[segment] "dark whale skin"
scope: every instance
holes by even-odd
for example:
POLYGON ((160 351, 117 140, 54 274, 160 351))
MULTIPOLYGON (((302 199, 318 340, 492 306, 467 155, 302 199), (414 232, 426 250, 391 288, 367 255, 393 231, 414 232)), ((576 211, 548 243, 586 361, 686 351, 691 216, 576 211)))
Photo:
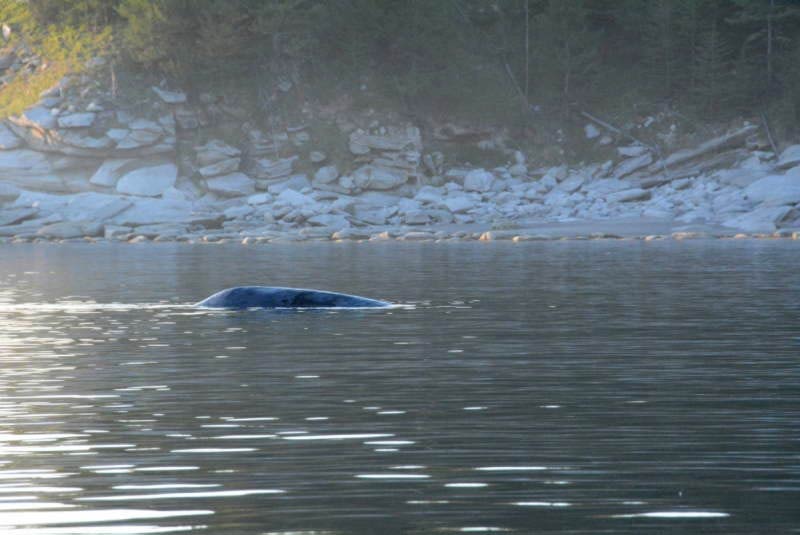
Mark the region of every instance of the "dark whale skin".
POLYGON ((225 289, 196 304, 201 307, 233 309, 264 308, 374 308, 391 306, 387 302, 346 294, 308 289, 287 288, 283 287, 245 286, 225 289))

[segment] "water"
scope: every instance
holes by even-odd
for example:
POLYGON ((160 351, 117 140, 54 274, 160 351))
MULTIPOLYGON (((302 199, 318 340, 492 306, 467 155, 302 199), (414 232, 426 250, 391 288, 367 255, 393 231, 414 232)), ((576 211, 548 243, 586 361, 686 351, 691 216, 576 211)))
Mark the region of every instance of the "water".
POLYGON ((217 534, 632 533, 800 533, 800 246, 786 241, 623 242, 420 244, 310 244, 249 248, 236 245, 0 245, 0 532, 17 535, 140 534, 194 531, 217 534), (187 306, 222 288, 242 284, 286 285, 344 291, 408 305, 400 308, 367 311, 227 312, 198 310, 187 306))

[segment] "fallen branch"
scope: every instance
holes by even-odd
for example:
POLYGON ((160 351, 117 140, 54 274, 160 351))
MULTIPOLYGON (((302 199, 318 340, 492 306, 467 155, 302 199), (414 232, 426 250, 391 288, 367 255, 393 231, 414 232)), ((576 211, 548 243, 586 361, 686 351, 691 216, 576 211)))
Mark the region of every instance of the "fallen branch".
POLYGON ((660 157, 660 150, 656 147, 645 143, 617 127, 614 126, 592 115, 585 111, 579 111, 582 116, 611 131, 629 139, 634 142, 645 147, 652 152, 660 157))
MULTIPOLYGON (((663 168, 674 166, 694 159, 707 153, 714 151, 733 145, 742 141, 756 129, 759 128, 755 125, 749 125, 731 133, 712 139, 705 142, 693 149, 686 149, 678 151, 672 154, 660 163, 663 168)), ((655 173, 659 169, 651 167, 651 171, 655 173)))

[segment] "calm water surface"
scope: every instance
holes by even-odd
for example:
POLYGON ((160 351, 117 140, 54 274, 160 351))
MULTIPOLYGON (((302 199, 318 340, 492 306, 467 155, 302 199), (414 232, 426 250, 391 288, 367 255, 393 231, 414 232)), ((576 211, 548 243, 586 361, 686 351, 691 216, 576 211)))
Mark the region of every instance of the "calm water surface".
POLYGON ((629 533, 800 533, 800 243, 786 241, 621 242, 422 244, 308 244, 249 248, 236 245, 0 245, 0 532, 13 535, 144 534, 186 531, 217 534, 629 533), (406 307, 366 311, 236 312, 202 311, 187 306, 224 287, 245 284, 281 285, 335 290, 403 303, 406 307))

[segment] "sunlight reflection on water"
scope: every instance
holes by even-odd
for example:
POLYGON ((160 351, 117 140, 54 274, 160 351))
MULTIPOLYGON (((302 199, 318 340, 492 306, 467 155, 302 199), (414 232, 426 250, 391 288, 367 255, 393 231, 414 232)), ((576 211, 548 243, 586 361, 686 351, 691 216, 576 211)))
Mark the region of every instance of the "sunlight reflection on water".
POLYGON ((409 244, 396 249, 345 247, 237 249, 175 246, 134 250, 123 247, 5 247, 0 260, 0 528, 16 535, 130 535, 201 530, 208 533, 347 534, 397 533, 541 531, 639 533, 685 522, 726 533, 751 533, 766 526, 777 532, 797 525, 796 405, 800 397, 800 364, 796 357, 800 294, 796 270, 797 251, 785 245, 621 244, 460 245, 448 249, 409 244), (410 305, 378 311, 235 312, 199 310, 188 305, 224 286, 262 282, 266 272, 276 285, 335 288, 410 305))

